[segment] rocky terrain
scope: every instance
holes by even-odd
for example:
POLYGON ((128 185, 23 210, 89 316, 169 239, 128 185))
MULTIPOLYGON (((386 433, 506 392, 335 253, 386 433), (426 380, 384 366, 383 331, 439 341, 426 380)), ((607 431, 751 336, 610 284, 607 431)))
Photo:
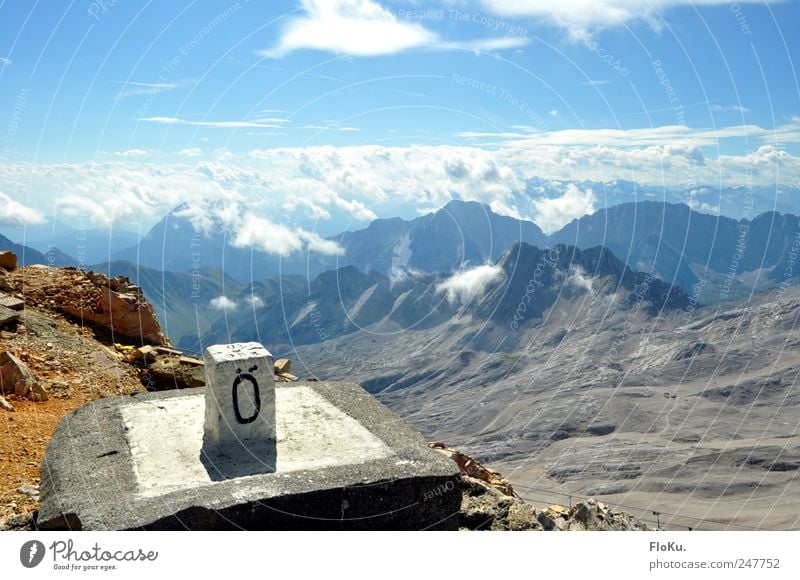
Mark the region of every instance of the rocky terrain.
POLYGON ((410 330, 383 322, 320 344, 295 347, 292 356, 313 375, 327 379, 355 378, 430 439, 443 440, 501 469, 524 497, 537 502, 596 496, 649 521, 673 529, 795 529, 800 528, 798 482, 800 474, 800 394, 797 383, 800 361, 795 330, 800 310, 800 289, 792 285, 736 303, 703 307, 689 306, 655 313, 628 305, 601 277, 579 292, 565 288, 538 318, 514 331, 509 325, 504 330, 505 341, 494 340, 495 328, 473 322, 469 312, 432 327, 410 330))
MULTIPOLYGON (((140 289, 124 277, 110 278, 102 274, 42 266, 16 267, 16 255, 0 254, 0 346, 0 429, 0 529, 33 530, 39 496, 40 466, 48 441, 61 418, 86 403, 103 397, 126 396, 146 390, 202 387, 204 383, 202 361, 172 347, 161 332, 151 305, 143 299, 140 289)), ((645 523, 593 499, 566 508, 555 504, 541 510, 522 500, 507 480, 475 460, 439 443, 431 446, 452 457, 462 470, 465 487, 459 525, 466 530, 647 530, 645 523)), ((290 359, 277 359, 274 370, 277 381, 296 381, 290 359)))
MULTIPOLYGON (((259 340, 279 355, 293 358, 297 374, 325 379, 356 380, 431 439, 445 440, 504 470, 528 499, 539 502, 595 497, 626 508, 654 526, 701 529, 797 528, 795 484, 798 470, 794 321, 797 311, 792 234, 796 224, 791 217, 769 214, 749 221, 744 229, 728 218, 699 217, 681 205, 641 204, 613 208, 572 225, 581 244, 604 238, 624 249, 629 242, 657 262, 636 261, 643 267, 698 281, 684 290, 644 272, 636 272, 603 246, 581 250, 568 244, 544 250, 522 243, 512 244, 495 263, 477 267, 483 278, 458 278, 471 269, 433 275, 398 264, 390 275, 351 266, 323 273, 311 281, 286 275, 246 285, 202 283, 230 300, 203 336, 185 334, 180 346, 197 353, 202 343, 259 340), (743 300, 700 305, 730 284, 730 299, 747 282, 751 287, 774 286, 770 292, 749 295, 743 300), (736 267, 747 275, 724 276, 727 253, 743 231, 748 235, 736 267), (638 218, 665 226, 682 225, 654 247, 638 218), (704 236, 713 231, 731 243, 703 255, 704 236), (611 239, 601 221, 614 223, 611 239), (697 270, 704 259, 710 268, 697 270)), ((174 361, 150 375, 167 385, 188 370, 174 361)), ((164 303, 187 292, 168 291, 162 283, 164 303)), ((411 246, 391 249, 401 263, 411 246)), ((160 278, 149 273, 141 278, 151 288, 160 278)))
POLYGON ((459 525, 462 530, 490 531, 642 531, 655 529, 626 513, 613 511, 606 505, 592 498, 567 507, 556 504, 540 509, 525 501, 516 493, 511 483, 498 472, 481 464, 473 458, 458 451, 448 448, 443 443, 432 443, 428 445, 454 460, 460 469, 463 487, 461 510, 459 516, 459 525))
MULTIPOLYGON (((2 397, 5 404, 0 417, 0 522, 27 516, 37 508, 40 463, 49 438, 62 417, 87 402, 109 396, 124 396, 144 390, 137 368, 124 362, 122 356, 115 348, 110 329, 89 324, 67 313, 82 304, 95 304, 106 289, 77 271, 35 266, 12 269, 0 276, 0 284, 5 295, 24 302, 24 310, 20 310, 18 319, 4 323, 0 335, 0 355, 6 362, 2 367, 2 397), (26 381, 16 380, 21 375, 26 381)), ((93 308, 86 319, 101 315, 93 308)))

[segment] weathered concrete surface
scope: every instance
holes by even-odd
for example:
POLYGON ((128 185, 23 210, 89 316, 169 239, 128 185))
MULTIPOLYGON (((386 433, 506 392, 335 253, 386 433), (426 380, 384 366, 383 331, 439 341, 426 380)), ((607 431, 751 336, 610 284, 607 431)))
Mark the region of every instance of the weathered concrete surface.
POLYGON ((461 484, 456 464, 427 447, 419 434, 355 384, 346 383, 282 383, 276 387, 277 425, 277 470, 259 459, 237 463, 243 475, 228 479, 198 457, 202 438, 205 391, 179 391, 106 399, 87 405, 65 418, 55 432, 42 465, 41 502, 38 524, 42 529, 122 530, 129 529, 246 529, 250 530, 383 529, 456 529, 461 500, 461 484))
POLYGON ((186 489, 225 479, 274 472, 284 473, 359 463, 364 461, 396 457, 395 453, 382 441, 359 423, 308 387, 279 390, 277 399, 278 415, 278 439, 268 455, 263 455, 263 446, 247 447, 234 442, 227 456, 222 454, 210 461, 201 456, 202 450, 204 400, 195 394, 160 401, 157 408, 147 405, 126 406, 121 410, 142 494, 150 496, 162 495, 174 489, 186 489))

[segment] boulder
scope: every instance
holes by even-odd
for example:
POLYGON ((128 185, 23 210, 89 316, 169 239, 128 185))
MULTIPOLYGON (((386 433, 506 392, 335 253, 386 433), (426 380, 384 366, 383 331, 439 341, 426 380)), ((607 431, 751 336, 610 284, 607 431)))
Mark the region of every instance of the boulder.
POLYGON ((152 362, 157 357, 155 347, 149 345, 145 345, 134 349, 128 353, 127 358, 130 362, 141 361, 145 364, 152 362))
POLYGON ((6 251, 2 251, 0 254, 0 267, 8 271, 16 269, 18 263, 17 256, 14 252, 6 251))
MULTIPOLYGON (((161 331, 160 325, 151 304, 147 302, 141 294, 134 294, 130 292, 117 292, 108 287, 103 287, 100 292, 92 308, 84 308, 71 303, 61 304, 60 308, 69 315, 90 323, 109 329, 117 335, 131 339, 141 344, 167 345, 168 341, 161 331)), ((119 282, 115 287, 120 288, 119 282)))
POLYGON ((205 386, 205 370, 203 366, 183 363, 179 357, 161 356, 152 361, 149 365, 140 372, 140 377, 144 386, 149 391, 162 391, 166 390, 199 388, 205 386))
POLYGON ((0 303, 0 327, 4 327, 9 325, 16 324, 19 320, 20 316, 19 313, 4 306, 0 303))
POLYGON ((17 357, 8 351, 0 352, 0 392, 14 392, 17 384, 26 381, 34 381, 35 378, 27 365, 17 357))
POLYGON ((27 396, 35 402, 42 402, 48 400, 48 392, 44 385, 40 381, 36 380, 31 384, 29 385, 30 389, 27 396))
POLYGON ((16 311, 20 311, 24 309, 25 302, 21 299, 7 294, 0 293, 0 305, 11 310, 16 311))
POLYGON ((0 392, 14 392, 15 396, 26 397, 36 402, 45 401, 48 397, 46 388, 41 383, 33 374, 25 363, 10 352, 5 351, 0 353, 0 392))
POLYGON ((459 528, 469 530, 515 531, 536 530, 540 531, 553 528, 546 528, 540 523, 536 509, 518 498, 509 496, 483 481, 469 476, 462 475, 462 504, 459 516, 459 528))
POLYGON ((646 525, 629 514, 622 512, 614 512, 606 505, 592 498, 587 499, 570 508, 554 504, 542 510, 534 507, 516 495, 510 483, 499 473, 482 465, 467 455, 447 447, 441 443, 429 443, 428 446, 449 457, 458 465, 462 481, 462 503, 459 515, 459 527, 464 530, 487 530, 498 531, 521 530, 554 531, 618 530, 650 530, 646 525))
POLYGON ((451 458, 458 466, 462 475, 483 481, 507 496, 516 496, 511 483, 496 471, 486 467, 473 458, 461 452, 449 448, 442 443, 437 442, 435 443, 429 443, 428 446, 451 458))
POLYGON ((292 364, 290 359, 279 359, 275 361, 274 366, 275 374, 282 374, 291 372, 292 364))

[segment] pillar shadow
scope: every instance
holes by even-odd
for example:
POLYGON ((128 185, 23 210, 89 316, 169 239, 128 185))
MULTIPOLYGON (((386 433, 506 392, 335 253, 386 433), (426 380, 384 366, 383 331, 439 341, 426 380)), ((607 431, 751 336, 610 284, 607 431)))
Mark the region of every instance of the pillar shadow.
POLYGON ((223 450, 207 448, 204 444, 200 454, 200 460, 212 481, 224 481, 249 476, 276 473, 277 450, 275 441, 260 441, 255 443, 249 442, 244 443, 238 442, 229 445, 223 450))

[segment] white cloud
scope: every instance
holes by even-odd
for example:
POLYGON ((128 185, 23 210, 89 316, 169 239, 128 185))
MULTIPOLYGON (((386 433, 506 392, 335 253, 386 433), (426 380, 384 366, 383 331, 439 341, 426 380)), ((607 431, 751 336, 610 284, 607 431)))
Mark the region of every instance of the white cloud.
POLYGON ((173 164, 122 158, 112 162, 37 164, 27 162, 0 163, 0 182, 7 197, 26 201, 35 211, 107 229, 119 224, 148 230, 154 221, 183 202, 197 209, 192 218, 202 228, 211 226, 210 214, 230 224, 242 215, 242 206, 255 215, 268 216, 291 232, 292 244, 332 252, 324 240, 298 234, 298 224, 310 231, 308 220, 353 220, 352 227, 362 227, 391 203, 413 213, 418 208, 438 209, 454 197, 489 204, 496 212, 517 217, 533 216, 542 225, 563 222, 590 205, 580 195, 571 209, 554 207, 571 198, 537 207, 525 193, 527 177, 536 176, 546 179, 571 181, 577 178, 602 182, 624 179, 647 185, 687 188, 705 184, 725 187, 746 184, 754 186, 800 186, 800 159, 780 145, 800 127, 796 124, 774 131, 773 142, 742 154, 715 154, 713 148, 704 149, 690 138, 627 144, 615 137, 610 143, 588 141, 575 144, 525 142, 513 138, 491 149, 465 146, 408 146, 308 147, 261 149, 244 153, 225 150, 222 157, 208 151, 211 160, 190 164, 186 158, 173 164), (209 214, 207 203, 220 203, 220 208, 209 214))
POLYGON ((149 117, 143 118, 138 119, 138 121, 154 123, 163 124, 180 124, 183 122, 181 119, 174 117, 158 116, 153 117, 149 117))
POLYGON ((223 295, 218 297, 211 300, 209 305, 212 309, 219 310, 232 311, 236 310, 237 306, 235 301, 223 295))
POLYGON ((124 151, 113 152, 112 155, 120 157, 139 158, 146 157, 150 155, 150 151, 145 149, 129 149, 124 151))
POLYGON ((10 58, 2 57, 0 57, 0 64, 2 64, 4 66, 12 64, 12 62, 10 58))
POLYGON ((9 226, 13 226, 29 224, 39 224, 45 221, 43 215, 38 211, 12 199, 4 193, 0 192, 0 225, 9 226))
POLYGON ((531 40, 525 36, 504 36, 506 37, 470 40, 455 42, 441 42, 431 47, 441 50, 470 50, 476 52, 486 52, 510 49, 517 49, 527 45, 531 40))
POLYGON ((734 105, 724 106, 717 104, 710 105, 713 112, 730 112, 747 113, 752 110, 748 108, 740 105, 734 105))
POLYGON ((291 20, 282 33, 278 46, 261 54, 275 59, 298 49, 313 49, 358 56, 373 56, 394 53, 425 44, 432 44, 438 40, 436 35, 417 24, 401 22, 390 12, 372 0, 301 0, 301 5, 307 15, 291 20))
POLYGON ((149 117, 139 118, 137 121, 158 124, 194 126, 198 127, 228 129, 259 128, 281 128, 281 124, 269 123, 265 123, 254 121, 191 121, 174 117, 158 117, 149 117))
POLYGON ((331 219, 331 213, 327 210, 309 199, 305 198, 294 197, 285 201, 284 202, 281 207, 287 212, 291 212, 301 206, 305 208, 304 213, 307 217, 317 220, 327 220, 331 219))
POLYGON ((234 158, 234 154, 228 148, 222 147, 223 148, 218 148, 214 150, 214 154, 216 158, 221 160, 226 161, 230 160, 234 158))
POLYGON ((440 293, 445 292, 448 300, 452 305, 460 300, 461 304, 467 304, 477 297, 483 295, 490 284, 502 277, 502 269, 499 265, 487 264, 459 272, 454 274, 436 286, 436 291, 440 293))
MULTIPOLYGON (((326 147, 289 148, 254 150, 249 153, 250 157, 275 169, 270 176, 271 190, 294 192, 290 199, 307 199, 320 208, 339 208, 361 221, 375 220, 376 214, 370 206, 396 199, 406 200, 413 203, 424 200, 440 207, 452 198, 455 191, 464 199, 489 203, 497 200, 507 202, 515 189, 523 187, 512 169, 495 161, 492 153, 473 148, 427 147, 422 146, 402 147, 384 147, 371 145, 356 147, 326 147)), ((291 204, 297 206, 304 202, 296 201, 291 204)))
POLYGON ((695 199, 689 199, 686 203, 690 208, 694 210, 702 213, 706 213, 714 215, 718 215, 720 210, 719 204, 715 205, 712 205, 706 202, 702 202, 695 199))
POLYGON ((434 32, 417 23, 401 21, 391 12, 374 0, 301 0, 300 4, 306 14, 290 20, 283 30, 277 46, 258 53, 268 58, 280 58, 296 50, 309 49, 362 57, 386 55, 421 47, 440 50, 465 49, 480 51, 500 50, 520 47, 528 43, 529 39, 525 37, 505 37, 453 42, 444 41, 434 32))
POLYGON ((85 223, 88 227, 111 228, 121 223, 134 228, 139 224, 146 229, 157 219, 183 202, 200 203, 204 200, 226 200, 239 194, 188 166, 137 162, 121 161, 99 163, 93 162, 66 164, 36 164, 30 163, 0 164, 0 181, 9 195, 16 199, 27 199, 38 211, 76 223, 85 223))
POLYGON ((554 117, 558 117, 559 113, 558 109, 553 109, 548 112, 548 114, 549 116, 554 117))
POLYGON ((345 252, 337 243, 323 239, 317 234, 300 229, 293 230, 285 226, 275 223, 268 219, 251 214, 247 214, 237 225, 235 236, 231 242, 232 246, 242 248, 252 248, 256 250, 285 257, 306 247, 308 251, 320 253, 326 255, 340 255, 345 252))
POLYGON ((596 199, 594 192, 589 188, 582 191, 575 185, 570 182, 562 196, 555 198, 548 198, 538 199, 533 201, 535 212, 534 220, 541 229, 548 234, 556 231, 574 219, 594 212, 596 199))
POLYGON ((389 273, 390 287, 391 288, 398 284, 424 276, 424 273, 416 269, 403 265, 398 266, 392 266, 389 273))
POLYGON ((306 242, 309 251, 319 253, 325 255, 344 255, 345 251, 339 244, 333 241, 324 239, 315 233, 301 230, 296 234, 306 242))
POLYGON ((330 131, 353 132, 359 132, 360 129, 353 127, 344 126, 340 126, 333 124, 326 125, 304 125, 299 127, 299 129, 315 130, 322 131, 330 131))
POLYGON ((186 148, 181 150, 178 154, 183 157, 200 157, 203 153, 202 149, 194 147, 195 148, 186 148))
MULTIPOLYGON (((532 0, 480 0, 485 8, 497 15, 508 18, 528 17, 547 21, 570 30, 575 38, 585 38, 587 31, 594 29, 626 25, 635 20, 643 20, 658 30, 662 25, 663 13, 673 7, 688 6, 727 6, 731 3, 727 0, 649 0, 645 2, 638 0, 560 0, 556 1, 532 0)), ((763 4, 766 0, 741 0, 739 4, 763 4)))
POLYGON ((256 309, 263 308, 265 304, 264 300, 260 297, 254 294, 252 294, 247 296, 244 300, 250 308, 256 309))
POLYGON ((580 266, 576 265, 572 265, 566 278, 565 283, 579 289, 582 289, 588 292, 592 292, 593 287, 592 280, 580 266))
POLYGON ((765 143, 800 143, 800 118, 793 117, 790 122, 771 129, 753 125, 745 124, 711 128, 694 128, 683 125, 670 125, 625 129, 606 128, 602 129, 569 129, 553 131, 540 131, 532 127, 516 126, 517 131, 467 131, 456 133, 456 136, 474 142, 500 143, 520 147, 532 147, 544 145, 573 145, 598 146, 605 145, 620 148, 646 147, 650 145, 691 147, 718 146, 725 140, 759 140, 765 143))
POLYGON ((121 99, 134 96, 147 95, 153 95, 179 88, 186 85, 188 81, 183 81, 172 83, 164 83, 158 82, 154 83, 131 81, 116 81, 116 83, 122 85, 116 98, 121 99))
POLYGON ((270 123, 274 124, 279 123, 279 124, 288 123, 289 119, 277 117, 260 117, 252 120, 255 122, 262 123, 270 123))

